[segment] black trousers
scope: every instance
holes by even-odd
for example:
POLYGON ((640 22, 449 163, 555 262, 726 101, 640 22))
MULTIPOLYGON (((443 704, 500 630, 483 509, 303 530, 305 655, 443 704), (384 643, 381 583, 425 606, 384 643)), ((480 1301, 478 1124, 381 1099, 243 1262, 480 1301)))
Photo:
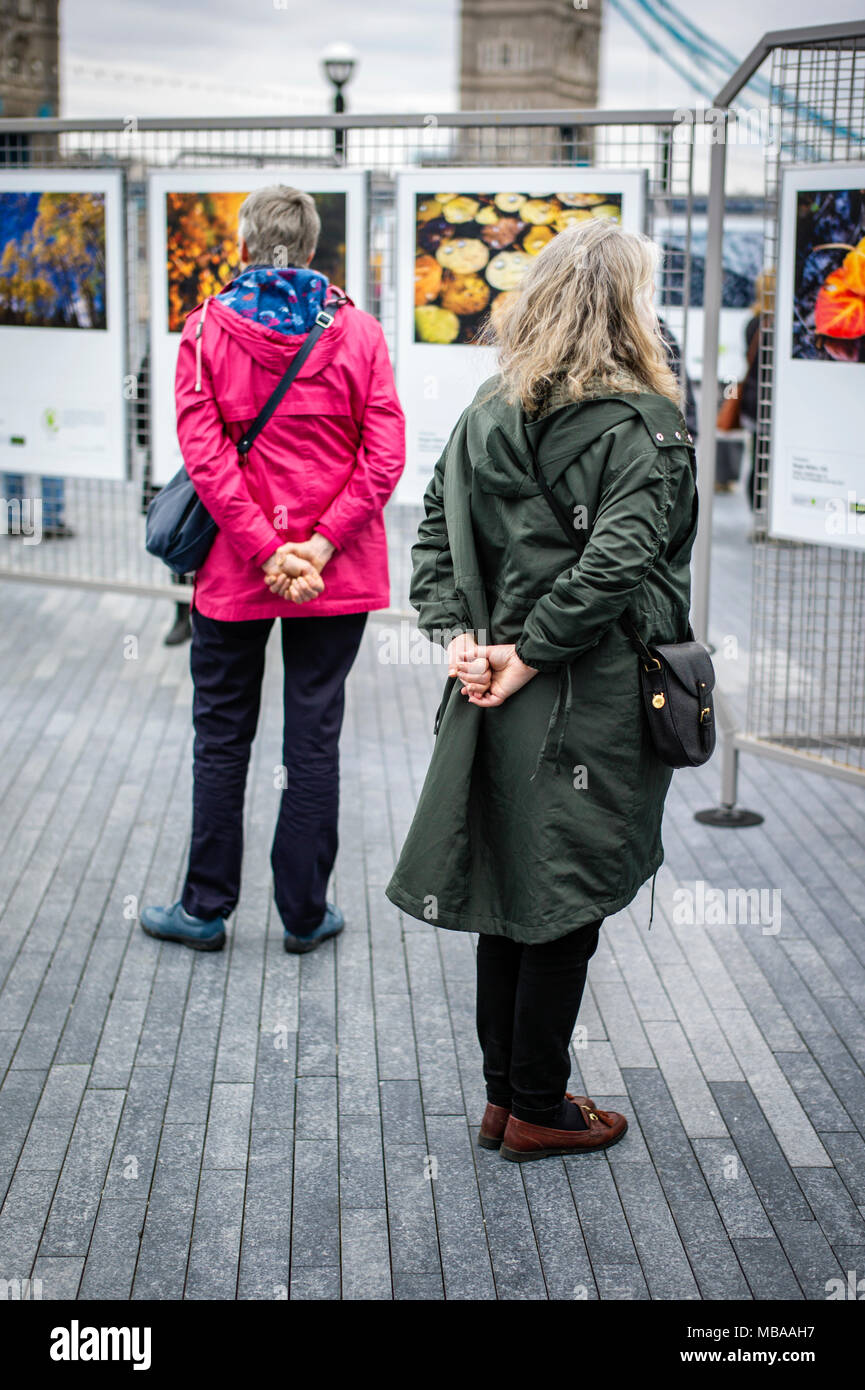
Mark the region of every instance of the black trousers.
POLYGON ((483 1068, 489 1102, 508 1108, 515 1117, 531 1123, 544 1124, 555 1118, 564 1098, 571 1067, 569 1049, 586 980, 588 963, 598 944, 602 920, 582 927, 553 941, 535 945, 520 944, 504 937, 480 934, 477 951, 477 1030, 483 1053, 483 1068))
MULTIPOLYGON (((339 793, 338 743, 344 711, 344 684, 359 649, 367 614, 281 619, 284 680, 283 790, 271 854, 276 904, 285 928, 300 936, 313 930, 324 916, 326 887, 336 858, 339 793)), ((226 917, 236 906, 240 890, 243 843, 243 806, 250 752, 258 721, 266 644, 274 619, 226 622, 193 612, 190 664, 193 681, 194 765, 193 821, 188 868, 181 904, 189 912, 202 918, 226 917)))

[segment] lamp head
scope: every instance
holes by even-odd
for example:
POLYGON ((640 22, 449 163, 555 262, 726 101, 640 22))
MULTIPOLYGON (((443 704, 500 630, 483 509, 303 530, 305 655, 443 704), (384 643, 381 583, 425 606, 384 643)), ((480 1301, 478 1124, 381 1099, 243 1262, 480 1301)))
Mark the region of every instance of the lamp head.
POLYGON ((341 88, 349 82, 353 75, 358 61, 358 56, 355 49, 349 44, 337 42, 328 46, 321 55, 321 63, 324 73, 330 82, 337 88, 341 88))

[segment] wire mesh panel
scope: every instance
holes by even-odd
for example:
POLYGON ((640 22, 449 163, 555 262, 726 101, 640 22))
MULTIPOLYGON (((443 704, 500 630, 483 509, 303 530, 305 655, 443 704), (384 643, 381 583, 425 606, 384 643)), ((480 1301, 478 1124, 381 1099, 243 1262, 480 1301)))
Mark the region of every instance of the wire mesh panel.
MULTIPOLYGON (((455 166, 597 168, 647 171, 647 232, 670 246, 660 289, 661 304, 673 306, 681 339, 688 330, 690 227, 693 199, 693 143, 674 139, 680 112, 604 113, 579 111, 486 113, 482 112, 421 116, 242 118, 206 120, 0 121, 0 169, 120 169, 124 175, 127 344, 124 377, 116 386, 127 394, 127 448, 123 479, 64 478, 60 502, 64 523, 73 534, 36 543, 12 526, 0 527, 0 577, 78 584, 179 597, 168 571, 144 552, 144 511, 153 492, 151 386, 147 355, 150 319, 150 271, 147 240, 147 175, 153 169, 285 167, 301 185, 300 170, 364 170, 368 172, 367 306, 380 320, 392 351, 395 347, 397 303, 395 176, 398 171, 426 168, 443 173, 455 166)), ((420 509, 392 504, 387 512, 392 564, 392 604, 397 609, 407 608, 409 552, 420 509)), ((20 506, 47 491, 47 479, 15 479, 20 506)), ((13 502, 11 485, 0 472, 0 497, 13 502)), ((679 341, 684 361, 688 343, 679 341)))
MULTIPOLYGON (((771 426, 776 353, 790 349, 776 340, 774 321, 774 288, 770 288, 761 324, 757 424, 755 439, 755 524, 751 629, 752 657, 745 736, 827 760, 841 768, 865 772, 865 556, 861 550, 770 538, 767 532, 771 426)), ((782 171, 786 165, 863 159, 865 128, 865 51, 850 40, 832 40, 815 47, 775 48, 772 58, 772 100, 779 138, 766 159, 766 207, 765 266, 777 268, 782 171)), ((861 451, 863 440, 850 442, 861 451)))

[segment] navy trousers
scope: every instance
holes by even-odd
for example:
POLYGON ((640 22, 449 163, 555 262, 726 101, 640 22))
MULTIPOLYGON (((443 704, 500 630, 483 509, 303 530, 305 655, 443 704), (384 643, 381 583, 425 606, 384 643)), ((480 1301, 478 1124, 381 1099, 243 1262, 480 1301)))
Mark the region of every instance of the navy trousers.
MULTIPOLYGON (((312 932, 324 916, 326 888, 336 858, 339 793, 338 742, 343 718, 345 681, 359 649, 367 614, 281 619, 284 683, 283 790, 271 854, 276 904, 285 928, 298 936, 312 932)), ((194 766, 193 820, 188 868, 182 899, 184 910, 201 918, 225 917, 235 908, 240 891, 243 844, 243 806, 250 752, 258 721, 266 645, 274 619, 229 622, 213 619, 193 611, 190 665, 193 680, 194 766)))

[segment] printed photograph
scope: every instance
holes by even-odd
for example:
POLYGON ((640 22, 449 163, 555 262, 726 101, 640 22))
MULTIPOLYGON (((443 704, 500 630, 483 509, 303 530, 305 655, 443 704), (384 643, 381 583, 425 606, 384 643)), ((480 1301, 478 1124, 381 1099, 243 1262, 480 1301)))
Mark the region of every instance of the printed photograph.
POLYGON ((104 193, 74 192, 0 191, 0 325, 49 328, 106 329, 105 200, 104 193))
MULTIPOLYGON (((660 280, 660 303, 670 307, 702 307, 704 302, 704 286, 707 236, 705 228, 692 228, 690 246, 690 264, 688 258, 687 234, 685 228, 660 234, 657 238, 663 250, 664 256, 660 280), (685 291, 686 270, 688 274, 688 293, 686 302, 685 291)), ((761 221, 752 228, 725 228, 722 252, 722 309, 748 309, 753 301, 755 281, 762 267, 764 233, 761 221)))
POLYGON ((474 344, 490 317, 494 326, 532 261, 557 233, 576 222, 597 217, 621 219, 622 194, 560 193, 539 196, 515 192, 488 194, 431 193, 416 196, 415 342, 443 344, 474 344))
MULTIPOLYGON (((240 262, 237 241, 237 219, 239 209, 247 195, 247 190, 240 192, 181 192, 166 194, 166 216, 169 332, 181 332, 186 315, 207 297, 219 293, 237 274, 240 262)), ((321 219, 322 228, 317 251, 312 266, 339 287, 344 287, 346 271, 346 194, 337 192, 314 192, 313 196, 321 219)))
POLYGON ((798 193, 794 275, 794 293, 791 356, 795 359, 865 363, 865 189, 802 191, 798 193))

